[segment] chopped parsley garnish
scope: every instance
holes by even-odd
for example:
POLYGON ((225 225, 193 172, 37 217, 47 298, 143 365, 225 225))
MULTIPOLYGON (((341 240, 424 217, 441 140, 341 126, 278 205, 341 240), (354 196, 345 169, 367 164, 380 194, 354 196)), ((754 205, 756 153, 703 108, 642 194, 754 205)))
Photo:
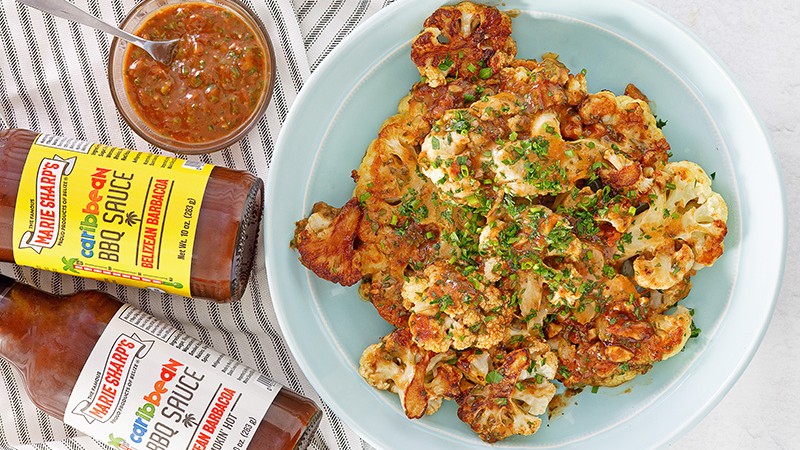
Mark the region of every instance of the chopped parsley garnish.
POLYGON ((458 110, 456 113, 456 117, 449 123, 450 130, 454 131, 460 134, 464 135, 468 134, 471 128, 471 125, 468 119, 466 112, 462 110, 458 110))
POLYGON ((428 217, 428 207, 423 204, 415 189, 409 189, 403 196, 399 210, 400 214, 412 218, 418 222, 428 217))
POLYGON ((446 72, 453 66, 454 62, 451 58, 449 54, 447 54, 445 59, 438 65, 439 70, 443 71, 441 72, 446 72))
POLYGON ((574 237, 571 231, 571 229, 564 225, 559 223, 547 234, 545 238, 550 250, 560 253, 564 253, 574 237))
POLYGON ((504 376, 500 373, 497 371, 493 370, 493 371, 488 372, 485 378, 487 383, 491 384, 495 384, 500 382, 503 380, 504 376))

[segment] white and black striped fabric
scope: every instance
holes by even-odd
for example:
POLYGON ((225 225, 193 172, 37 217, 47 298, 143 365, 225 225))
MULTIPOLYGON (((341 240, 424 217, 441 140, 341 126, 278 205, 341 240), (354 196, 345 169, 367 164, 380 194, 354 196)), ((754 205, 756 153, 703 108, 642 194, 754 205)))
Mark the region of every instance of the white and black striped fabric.
MULTIPOLYGON (((10 0, 0 0, 0 128, 21 128, 158 153, 162 152, 134 134, 116 111, 108 88, 106 67, 111 38, 101 32, 41 13, 10 0)), ((141 308, 221 351, 257 369, 286 386, 313 399, 324 408, 325 417, 312 444, 316 449, 364 449, 371 448, 333 414, 317 395, 294 361, 281 335, 270 300, 262 250, 245 296, 241 301, 225 305, 166 296, 140 290, 32 270, 9 264, 0 264, 0 272, 50 292, 67 293, 87 289, 99 289, 141 308)), ((311 73, 339 42, 360 23, 392 0, 293 0, 244 0, 260 17, 268 29, 276 52, 277 82, 273 98, 266 115, 249 135, 238 144, 215 154, 193 158, 207 163, 248 170, 266 179, 275 141, 293 100, 311 73)), ((20 374, 5 360, 0 359, 0 448, 89 450, 108 448, 37 410, 29 399, 20 374)), ((79 7, 108 22, 119 23, 137 0, 71 0, 79 7)))

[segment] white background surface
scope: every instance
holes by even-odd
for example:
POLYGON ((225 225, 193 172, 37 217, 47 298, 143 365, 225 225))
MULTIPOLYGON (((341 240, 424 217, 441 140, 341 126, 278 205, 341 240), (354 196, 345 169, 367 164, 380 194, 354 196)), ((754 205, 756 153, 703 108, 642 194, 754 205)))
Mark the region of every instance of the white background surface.
POLYGON ((800 311, 800 238, 796 230, 800 218, 800 133, 798 125, 800 121, 800 0, 647 0, 687 27, 727 65, 767 127, 780 163, 786 195, 788 226, 788 248, 783 284, 773 317, 760 348, 741 378, 711 413, 671 447, 677 449, 800 449, 800 311))

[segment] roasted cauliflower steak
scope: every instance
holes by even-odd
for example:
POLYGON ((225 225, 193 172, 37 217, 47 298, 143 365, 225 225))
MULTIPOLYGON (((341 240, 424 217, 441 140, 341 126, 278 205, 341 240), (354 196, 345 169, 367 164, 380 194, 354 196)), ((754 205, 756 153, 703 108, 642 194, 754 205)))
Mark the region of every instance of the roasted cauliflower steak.
POLYGON ((692 310, 682 303, 690 294, 694 273, 715 263, 723 254, 729 212, 723 197, 712 189, 712 178, 694 161, 671 161, 671 148, 644 92, 630 83, 620 95, 610 91, 587 92, 586 71, 574 73, 554 53, 544 53, 539 60, 518 58, 510 14, 493 7, 465 2, 436 9, 412 42, 410 56, 421 77, 398 103, 397 113, 384 121, 353 174, 353 196, 340 208, 319 202, 296 226, 293 242, 301 263, 322 279, 348 286, 360 283, 358 291, 394 329, 362 352, 358 371, 368 385, 397 395, 408 419, 419 419, 437 412, 446 400, 457 404, 459 418, 487 443, 536 432, 558 389, 578 390, 588 386, 619 386, 652 369, 659 362, 678 355, 696 333, 692 310))

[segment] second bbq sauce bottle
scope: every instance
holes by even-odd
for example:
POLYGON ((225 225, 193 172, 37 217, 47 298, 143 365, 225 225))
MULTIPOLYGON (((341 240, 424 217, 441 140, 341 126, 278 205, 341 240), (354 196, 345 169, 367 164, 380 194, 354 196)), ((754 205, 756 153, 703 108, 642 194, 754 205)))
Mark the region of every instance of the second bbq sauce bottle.
POLYGON ((30 397, 40 409, 115 448, 168 450, 175 448, 244 450, 301 449, 307 446, 320 421, 321 412, 312 401, 278 385, 262 375, 147 314, 102 292, 85 291, 66 296, 55 296, 0 275, 0 355, 22 372, 30 397))

